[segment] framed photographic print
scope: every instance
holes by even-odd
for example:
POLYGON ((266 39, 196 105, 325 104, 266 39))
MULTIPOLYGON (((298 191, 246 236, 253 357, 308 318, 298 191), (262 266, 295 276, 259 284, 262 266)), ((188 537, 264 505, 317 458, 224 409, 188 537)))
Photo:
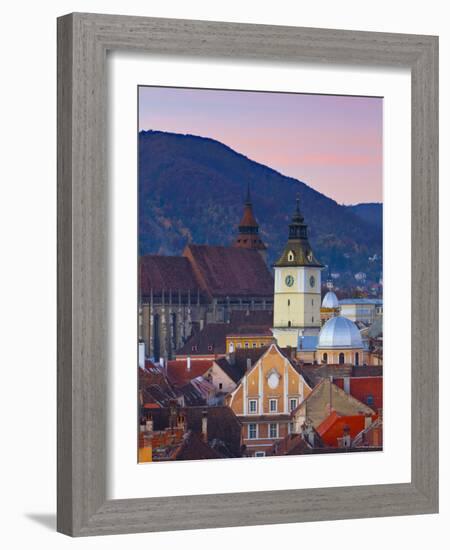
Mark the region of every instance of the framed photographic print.
POLYGON ((307 521, 438 512, 437 230, 438 46, 437 37, 71 13, 58 22, 58 530, 74 536, 307 521))

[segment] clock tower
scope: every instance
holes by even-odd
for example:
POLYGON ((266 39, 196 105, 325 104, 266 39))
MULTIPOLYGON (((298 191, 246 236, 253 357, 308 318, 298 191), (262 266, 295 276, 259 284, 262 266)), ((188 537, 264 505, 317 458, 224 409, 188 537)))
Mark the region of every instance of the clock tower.
POLYGON ((275 274, 274 289, 274 327, 272 331, 280 347, 290 346, 297 348, 298 339, 300 335, 315 335, 319 333, 321 326, 320 312, 321 302, 321 270, 324 266, 316 259, 308 240, 308 231, 299 207, 299 198, 297 194, 297 205, 289 227, 289 235, 287 243, 281 256, 274 265, 275 274))

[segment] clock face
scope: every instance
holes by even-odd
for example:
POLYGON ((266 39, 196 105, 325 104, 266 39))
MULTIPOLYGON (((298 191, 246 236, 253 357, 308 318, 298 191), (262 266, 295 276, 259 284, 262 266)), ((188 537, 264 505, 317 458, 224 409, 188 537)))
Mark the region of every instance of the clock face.
POLYGON ((291 287, 294 283, 294 277, 291 275, 287 275, 285 279, 285 282, 288 287, 291 287))
POLYGON ((313 276, 311 276, 309 280, 311 288, 312 287, 316 286, 315 285, 315 277, 313 276))

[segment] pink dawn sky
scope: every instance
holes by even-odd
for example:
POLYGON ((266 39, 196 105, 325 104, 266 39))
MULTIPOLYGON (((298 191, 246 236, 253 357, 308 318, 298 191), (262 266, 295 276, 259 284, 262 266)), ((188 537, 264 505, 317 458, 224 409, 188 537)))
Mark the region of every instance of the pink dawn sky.
POLYGON ((299 94, 154 87, 139 87, 139 128, 195 135, 216 139, 251 159, 304 182, 311 187, 342 204, 353 204, 363 202, 382 202, 382 98, 299 94))

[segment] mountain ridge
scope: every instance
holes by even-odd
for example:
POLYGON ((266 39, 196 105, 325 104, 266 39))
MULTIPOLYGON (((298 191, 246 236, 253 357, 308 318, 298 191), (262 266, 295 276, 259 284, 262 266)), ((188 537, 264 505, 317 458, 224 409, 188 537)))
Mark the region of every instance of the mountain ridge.
POLYGON ((211 138, 186 134, 178 134, 153 130, 139 132, 139 253, 179 254, 188 242, 200 244, 231 244, 241 217, 246 188, 250 184, 254 213, 260 225, 260 234, 268 246, 269 260, 272 264, 281 253, 287 238, 287 226, 295 206, 296 193, 300 192, 302 212, 310 229, 310 240, 321 262, 343 272, 368 271, 374 281, 379 277, 381 266, 375 266, 368 261, 369 256, 382 253, 382 230, 361 217, 361 212, 355 212, 354 205, 343 206, 297 179, 287 176, 236 151, 227 145, 211 138))

